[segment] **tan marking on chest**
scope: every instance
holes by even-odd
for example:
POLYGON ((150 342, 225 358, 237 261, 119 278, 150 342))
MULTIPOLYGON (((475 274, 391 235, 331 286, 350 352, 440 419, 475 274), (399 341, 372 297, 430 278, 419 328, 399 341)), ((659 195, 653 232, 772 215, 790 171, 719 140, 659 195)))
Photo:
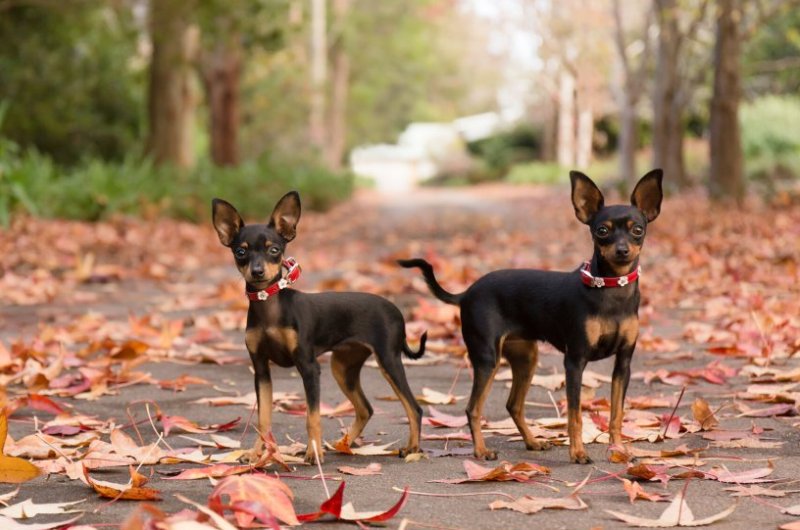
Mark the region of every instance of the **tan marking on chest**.
POLYGON ((596 347, 603 337, 608 336, 618 335, 628 344, 633 344, 638 336, 639 324, 637 316, 630 316, 620 321, 613 319, 598 317, 591 317, 586 320, 585 329, 588 344, 592 348, 596 347))
POLYGON ((257 353, 259 345, 263 339, 264 336, 263 329, 259 328, 252 328, 246 330, 245 335, 245 342, 247 349, 249 353, 253 354, 257 353))
POLYGON ((297 333, 293 328, 287 327, 269 327, 266 331, 266 335, 286 348, 290 353, 296 350, 298 343, 297 333))

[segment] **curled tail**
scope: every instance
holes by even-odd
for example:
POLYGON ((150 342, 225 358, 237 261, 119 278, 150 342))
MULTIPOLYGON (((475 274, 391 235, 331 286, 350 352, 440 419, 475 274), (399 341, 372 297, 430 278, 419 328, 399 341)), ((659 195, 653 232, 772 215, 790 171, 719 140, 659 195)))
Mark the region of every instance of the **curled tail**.
POLYGON ((415 267, 420 269, 427 284, 433 295, 438 299, 446 303, 453 305, 459 305, 461 299, 464 293, 454 294, 443 289, 436 279, 434 274, 432 265, 423 259, 415 258, 417 259, 397 260, 398 264, 405 268, 413 268, 415 267))
POLYGON ((415 360, 420 358, 424 355, 425 351, 425 347, 427 338, 427 331, 424 331, 420 338, 418 350, 416 352, 412 351, 405 340, 404 340, 402 344, 403 353, 408 357, 415 360))

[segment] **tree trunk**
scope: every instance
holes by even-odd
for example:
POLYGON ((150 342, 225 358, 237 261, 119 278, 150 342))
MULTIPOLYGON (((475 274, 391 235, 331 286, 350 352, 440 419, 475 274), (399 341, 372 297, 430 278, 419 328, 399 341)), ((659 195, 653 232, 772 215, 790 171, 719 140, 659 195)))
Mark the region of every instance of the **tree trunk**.
POLYGON ((192 135, 198 98, 196 82, 194 78, 193 67, 197 55, 199 43, 199 28, 190 23, 194 2, 182 0, 159 0, 150 3, 149 27, 152 44, 152 55, 149 73, 148 101, 149 129, 147 152, 157 165, 168 163, 184 169, 194 164, 193 139, 192 135))
POLYGON ((592 155, 592 143, 594 127, 593 118, 593 112, 591 106, 584 104, 580 104, 578 114, 577 139, 576 159, 575 163, 578 168, 583 170, 587 169, 591 161, 592 155))
POLYGON ((559 80, 559 99, 558 124, 556 154, 558 164, 564 167, 571 167, 575 162, 575 79, 573 75, 566 71, 562 71, 559 80))
POLYGON ((311 0, 311 90, 309 134, 312 145, 317 149, 320 154, 324 154, 327 137, 325 124, 326 112, 327 51, 326 20, 326 0, 311 0))
POLYGON ((347 101, 349 93, 350 59, 347 52, 346 39, 346 26, 347 12, 350 6, 350 0, 334 0, 333 9, 338 29, 337 39, 333 47, 332 82, 332 88, 330 112, 330 124, 328 128, 328 138, 326 152, 326 162, 330 168, 337 169, 341 168, 347 144, 347 101))
POLYGON ((679 187, 687 187, 689 183, 685 170, 683 155, 684 120, 683 116, 684 108, 680 96, 680 88, 679 65, 680 49, 683 38, 679 31, 677 17, 678 9, 676 0, 654 0, 659 28, 657 59, 653 97, 654 116, 653 121, 653 166, 662 169, 669 180, 678 184, 679 187))
POLYGON ((540 157, 543 162, 551 162, 556 160, 556 135, 558 126, 557 97, 553 94, 548 99, 548 103, 543 110, 545 114, 544 118, 543 135, 540 151, 540 157))
POLYGON ((203 78, 209 110, 209 129, 212 161, 219 166, 237 166, 240 160, 238 140, 240 121, 240 85, 242 61, 242 53, 239 34, 223 35, 211 51, 203 55, 202 68, 203 78))
POLYGON ((743 171, 743 156, 738 115, 738 110, 741 97, 741 38, 739 24, 741 17, 741 7, 736 0, 718 0, 717 21, 717 31, 714 58, 714 79, 710 113, 710 167, 709 190, 710 196, 715 199, 735 199, 739 204, 743 201, 745 190, 743 171))
POLYGON ((635 159, 637 144, 637 119, 635 107, 628 89, 623 89, 623 94, 621 95, 620 114, 620 133, 619 137, 620 175, 627 188, 632 190, 635 184, 637 175, 635 159))

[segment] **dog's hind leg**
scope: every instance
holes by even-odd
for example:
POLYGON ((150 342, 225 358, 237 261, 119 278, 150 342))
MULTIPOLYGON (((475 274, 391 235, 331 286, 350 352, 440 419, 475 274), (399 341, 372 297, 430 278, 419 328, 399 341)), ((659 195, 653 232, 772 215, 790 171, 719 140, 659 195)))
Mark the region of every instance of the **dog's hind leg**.
POLYGON ((530 387, 532 378, 535 372, 538 356, 538 347, 537 342, 513 338, 507 338, 502 345, 502 354, 509 362, 512 372, 512 384, 506 407, 524 440, 527 450, 544 450, 550 448, 550 443, 545 440, 539 440, 535 439, 525 419, 525 398, 530 387))
POLYGON ((364 363, 372 352, 368 347, 354 343, 350 343, 338 347, 334 350, 331 362, 332 373, 339 386, 349 401, 353 404, 355 411, 355 418, 348 431, 341 440, 337 443, 337 447, 343 445, 349 447, 358 437, 373 414, 373 410, 363 391, 360 381, 360 374, 364 363))
POLYGON ((384 354, 376 348, 376 357, 384 376, 402 403, 409 421, 409 440, 407 446, 399 451, 399 456, 404 457, 409 454, 420 452, 420 439, 422 410, 408 384, 401 358, 401 349, 398 344, 394 354, 384 354))

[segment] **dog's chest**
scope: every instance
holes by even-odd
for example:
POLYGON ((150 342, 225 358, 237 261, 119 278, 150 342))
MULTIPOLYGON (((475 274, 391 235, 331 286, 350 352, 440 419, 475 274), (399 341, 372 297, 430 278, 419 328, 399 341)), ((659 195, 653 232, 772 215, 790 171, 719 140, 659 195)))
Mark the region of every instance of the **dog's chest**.
POLYGON ((639 328, 638 316, 634 314, 618 318, 613 318, 601 316, 593 316, 587 317, 584 327, 585 334, 591 360, 601 359, 617 353, 620 349, 631 346, 635 343, 638 336, 639 328))
POLYGON ((294 365, 293 355, 297 348, 298 344, 297 332, 292 327, 272 326, 248 328, 245 335, 245 341, 249 352, 258 352, 259 356, 266 355, 268 359, 279 366, 286 367, 294 365))

